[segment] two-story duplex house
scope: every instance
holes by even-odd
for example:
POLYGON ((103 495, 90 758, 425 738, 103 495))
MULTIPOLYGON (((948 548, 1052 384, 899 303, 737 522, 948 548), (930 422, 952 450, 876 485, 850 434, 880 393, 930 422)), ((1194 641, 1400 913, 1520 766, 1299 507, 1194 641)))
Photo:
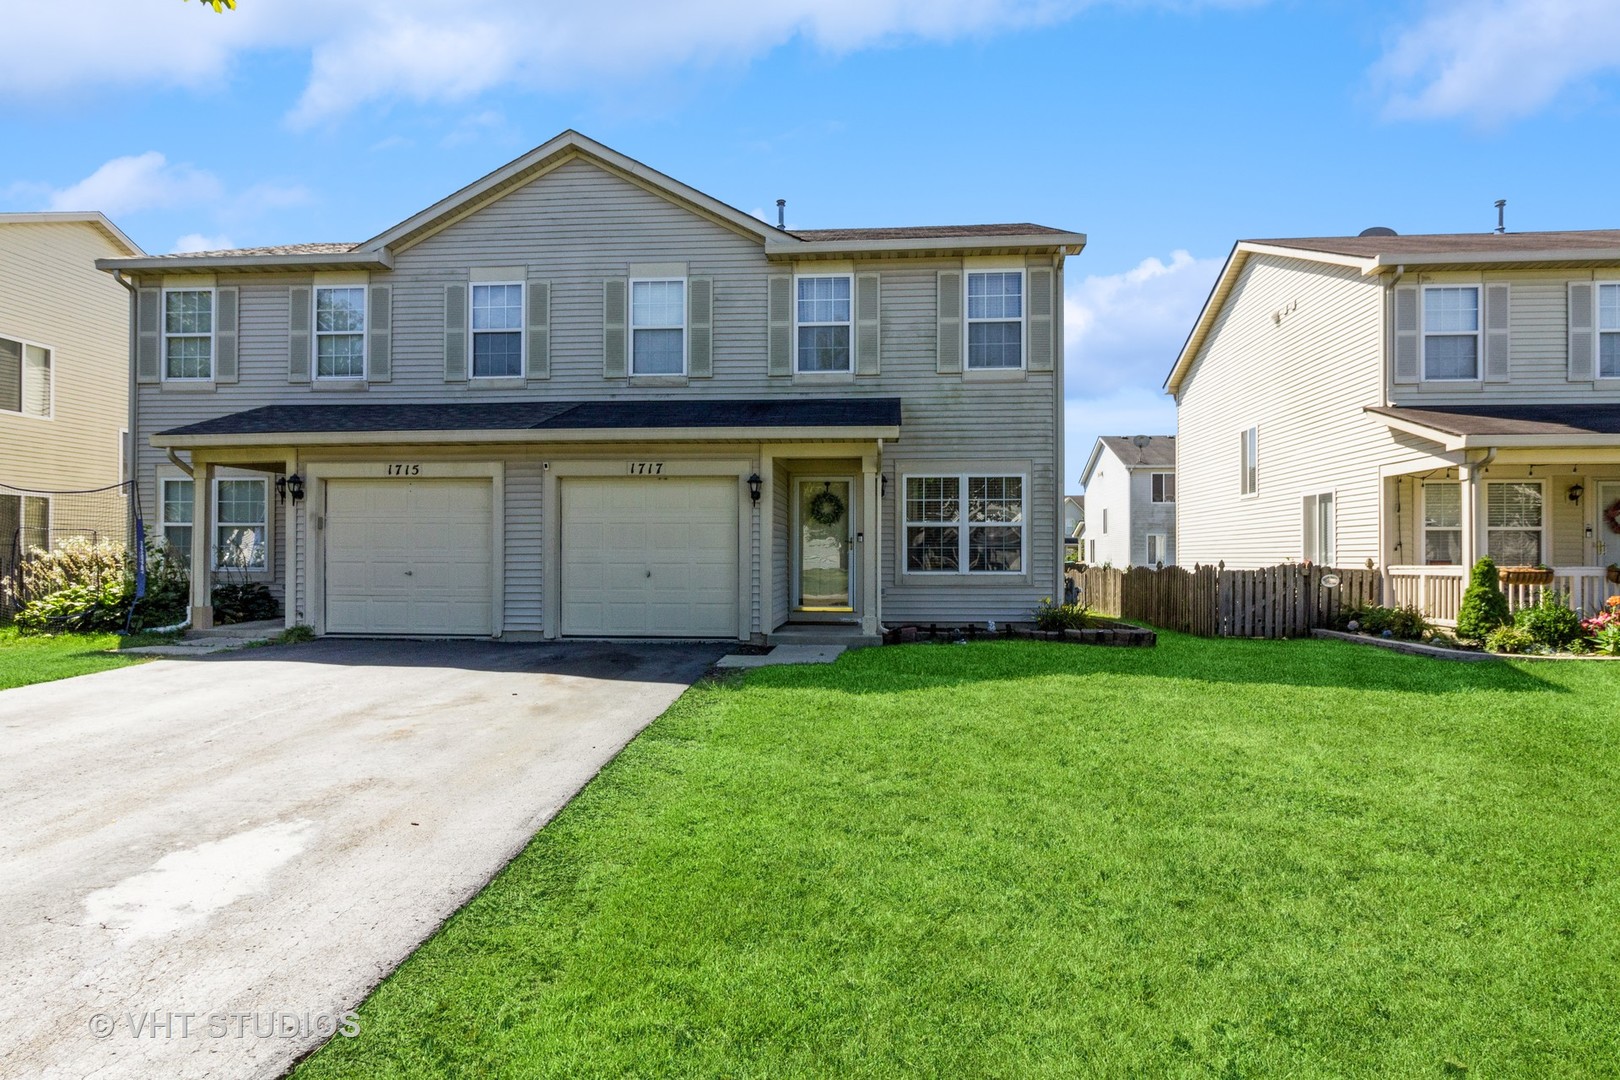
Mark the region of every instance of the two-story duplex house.
POLYGON ((1399 236, 1378 228, 1356 236, 1238 242, 1166 383, 1178 404, 1180 494, 1178 532, 1181 560, 1254 567, 1294 560, 1384 569, 1387 601, 1419 604, 1440 621, 1454 620, 1469 564, 1487 553, 1500 564, 1550 567, 1576 605, 1591 609, 1610 591, 1604 567, 1620 558, 1620 230, 1399 236))
POLYGON ((1016 619, 1060 587, 1061 290, 1064 258, 1084 247, 1083 235, 1029 224, 805 231, 774 227, 578 134, 569 131, 364 243, 314 244, 101 262, 134 286, 137 464, 150 528, 191 552, 194 623, 210 622, 210 582, 223 573, 263 581, 283 599, 287 620, 326 634, 763 638, 798 624, 871 638, 884 623, 1016 619))
POLYGON ((123 536, 127 511, 117 491, 95 499, 57 495, 111 486, 123 480, 129 392, 129 313, 126 292, 95 267, 98 258, 140 256, 141 250, 100 212, 0 213, 0 575, 9 572, 15 559, 29 547, 49 547, 54 537, 66 532, 123 536))
POLYGON ((1091 517, 1085 540, 1085 561, 1093 565, 1132 566, 1174 565, 1176 558, 1176 436, 1138 436, 1103 436, 1096 441, 1081 476, 1091 517))

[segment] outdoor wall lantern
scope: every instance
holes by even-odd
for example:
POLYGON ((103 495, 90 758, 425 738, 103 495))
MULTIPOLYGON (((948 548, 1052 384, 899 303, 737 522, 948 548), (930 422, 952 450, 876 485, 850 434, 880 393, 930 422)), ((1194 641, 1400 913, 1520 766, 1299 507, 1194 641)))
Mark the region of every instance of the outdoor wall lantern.
POLYGON ((757 472, 750 475, 746 481, 749 487, 750 496, 753 503, 757 505, 761 497, 761 491, 762 479, 757 472))
POLYGON ((289 495, 295 503, 302 500, 305 494, 305 484, 303 478, 295 472, 286 476, 278 477, 275 484, 278 496, 280 502, 285 503, 289 495))
POLYGON ((886 473, 880 473, 880 498, 886 498, 887 494, 888 481, 888 477, 886 473))
POLYGON ((1568 489, 1567 496, 1569 501, 1573 503, 1578 503, 1584 494, 1584 489, 1582 485, 1577 483, 1573 485, 1568 489))

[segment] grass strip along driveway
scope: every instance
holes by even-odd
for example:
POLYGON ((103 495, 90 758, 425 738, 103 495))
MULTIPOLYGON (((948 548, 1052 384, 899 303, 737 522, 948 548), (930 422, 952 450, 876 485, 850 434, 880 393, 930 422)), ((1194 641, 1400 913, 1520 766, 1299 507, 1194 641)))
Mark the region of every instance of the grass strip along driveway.
POLYGON ((126 645, 168 640, 163 638, 122 638, 115 634, 20 635, 14 627, 0 628, 0 690, 80 675, 147 661, 152 657, 120 654, 117 650, 126 645))
POLYGON ((360 1037, 334 1040, 296 1073, 298 1079, 387 1076, 1446 1076, 1584 1076, 1612 1071, 1620 1059, 1620 707, 1620 669, 1606 664, 1446 664, 1333 642, 1206 641, 1166 634, 1157 650, 1114 650, 1029 642, 867 649, 828 667, 774 667, 693 689, 598 777, 500 876, 378 989, 362 1008, 360 1037))

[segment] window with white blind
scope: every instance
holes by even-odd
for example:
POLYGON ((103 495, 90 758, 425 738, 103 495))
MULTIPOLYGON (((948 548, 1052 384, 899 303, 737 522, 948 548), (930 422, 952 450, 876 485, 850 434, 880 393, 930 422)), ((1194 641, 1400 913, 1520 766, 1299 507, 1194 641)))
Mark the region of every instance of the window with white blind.
POLYGON ((1598 284, 1598 377, 1603 378, 1620 378, 1620 283, 1598 284))
POLYGON ((1015 370, 1023 367, 1023 272, 1018 270, 991 272, 971 272, 966 275, 967 369, 972 370, 1015 370))
POLYGON ((471 285, 472 378, 516 378, 524 375, 523 344, 524 285, 520 282, 482 282, 471 285))
POLYGON ((682 375, 686 373, 685 331, 686 311, 686 283, 684 279, 630 281, 632 337, 631 364, 631 375, 682 375))
POLYGON ((1476 286, 1429 286, 1423 291, 1423 379, 1428 380, 1474 380, 1479 378, 1480 330, 1480 289, 1476 286))
POLYGON ((906 571, 910 573, 1023 573, 1024 563, 1025 480, 1021 475, 982 476, 962 474, 906 477, 905 486, 906 571))
POLYGON ((852 280, 849 275, 800 276, 796 283, 796 338, 797 370, 801 373, 846 372, 851 371, 852 280))
POLYGON ((1425 482, 1422 487, 1423 540, 1423 559, 1425 565, 1455 565, 1461 562, 1462 515, 1461 484, 1454 482, 1425 482))
POLYGON ((1486 512, 1487 552, 1500 566, 1536 566, 1544 563, 1544 493, 1541 481, 1533 480, 1488 483, 1486 512))
POLYGON ((48 420, 52 415, 52 352, 47 347, 0 335, 0 410, 48 420))

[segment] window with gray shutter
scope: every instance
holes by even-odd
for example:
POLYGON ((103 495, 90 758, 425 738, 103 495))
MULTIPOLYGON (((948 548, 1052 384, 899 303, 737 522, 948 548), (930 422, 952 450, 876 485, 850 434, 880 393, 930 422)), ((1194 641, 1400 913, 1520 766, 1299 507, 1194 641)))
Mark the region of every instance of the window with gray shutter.
POLYGON ((550 378, 550 282, 529 279, 527 291, 528 364, 527 376, 529 380, 542 380, 550 378))
POLYGON ((239 289, 235 287, 221 287, 216 290, 215 349, 214 380, 220 383, 235 383, 238 379, 238 341, 239 289))
POLYGON ((875 271, 856 275, 856 374, 866 376, 878 375, 881 371, 881 276, 875 271))
POLYGON ((1054 272, 1049 267, 1029 268, 1027 275, 1028 294, 1027 315, 1029 341, 1028 350, 1028 371, 1053 371, 1055 351, 1054 339, 1053 296, 1054 272))
POLYGON ((789 275, 771 275, 768 280, 767 314, 768 330, 768 376, 791 376, 793 371, 793 305, 793 278, 789 275))
POLYGON ((154 288, 143 288, 138 290, 137 303, 137 380, 141 383, 158 383, 161 377, 160 341, 161 290, 154 288))
POLYGON ((444 381, 449 382, 465 382, 468 377, 467 348, 468 285, 457 281, 444 287, 444 381))
POLYGON ((1394 291, 1393 345, 1394 349, 1393 380, 1397 383, 1417 383, 1420 378, 1419 333, 1419 289, 1415 286, 1398 286, 1394 291))
POLYGON ((370 285, 368 300, 368 315, 365 366, 365 376, 368 382, 387 382, 391 380, 391 342, 392 286, 387 284, 370 285))
POLYGON ((604 281, 603 294, 603 377, 612 379, 626 378, 628 371, 628 281, 624 278, 611 278, 604 281))
POLYGON ((688 376, 694 378, 712 378, 713 352, 713 280, 708 277, 689 277, 687 284, 688 315, 687 320, 688 342, 688 376))
POLYGON ((1567 380, 1575 383, 1594 380, 1596 344, 1595 288, 1592 282, 1571 282, 1568 287, 1568 339, 1567 380))
POLYGON ((1504 382, 1510 380, 1510 286, 1506 283, 1492 283, 1485 287, 1485 353, 1484 376, 1487 382, 1504 382))
POLYGON ((936 283, 937 311, 936 372, 943 374, 961 373, 962 368, 962 275, 959 270, 938 271, 936 283))
POLYGON ((293 383, 310 383, 312 372, 312 288, 308 286, 292 286, 289 291, 289 337, 288 382, 293 383))

